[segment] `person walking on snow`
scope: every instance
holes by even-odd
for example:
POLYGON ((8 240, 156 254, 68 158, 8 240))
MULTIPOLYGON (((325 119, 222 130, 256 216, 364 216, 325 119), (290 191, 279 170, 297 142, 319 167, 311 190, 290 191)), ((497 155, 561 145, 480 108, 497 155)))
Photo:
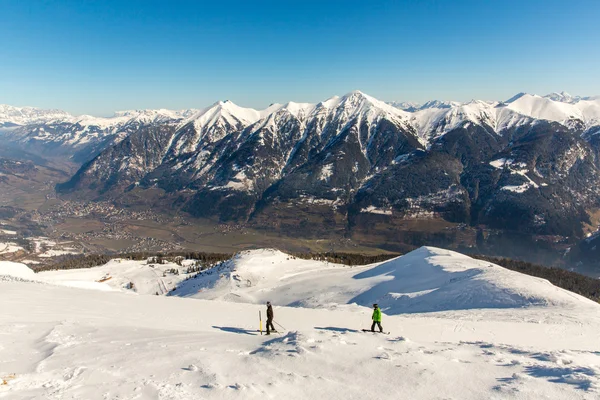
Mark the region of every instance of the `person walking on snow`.
POLYGON ((384 332, 381 324, 381 320, 382 316, 381 311, 378 306, 378 304, 373 304, 374 310, 372 316, 373 324, 372 322, 371 331, 375 333, 375 326, 377 325, 379 329, 380 332, 384 332))
POLYGON ((273 312, 272 306, 270 302, 267 302, 267 318, 266 327, 267 331, 266 335, 270 335, 271 329, 273 332, 277 332, 273 324, 274 313, 273 312))

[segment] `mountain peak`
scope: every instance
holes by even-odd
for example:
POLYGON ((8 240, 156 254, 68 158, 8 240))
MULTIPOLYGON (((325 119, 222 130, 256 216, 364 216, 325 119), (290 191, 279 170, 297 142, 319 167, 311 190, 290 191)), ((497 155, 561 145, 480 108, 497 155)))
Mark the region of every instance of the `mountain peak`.
POLYGON ((241 124, 244 125, 249 125, 261 118, 261 113, 254 109, 241 107, 229 100, 225 100, 223 101, 219 101, 207 108, 203 109, 196 113, 190 118, 183 123, 186 124, 191 121, 194 121, 194 123, 198 129, 202 129, 203 127, 212 126, 220 120, 223 120, 230 124, 235 125, 241 124))
POLYGON ((560 91, 562 92, 554 92, 542 97, 555 101, 565 103, 575 103, 582 99, 580 96, 573 96, 565 91, 560 91))
POLYGON ((423 104, 419 109, 421 110, 433 108, 444 109, 448 109, 453 107, 460 106, 462 103, 454 101, 432 100, 431 100, 423 104))
POLYGON ((504 103, 511 103, 515 101, 528 94, 524 92, 519 92, 519 93, 508 99, 509 100, 504 101, 504 103))
POLYGON ((392 106, 407 112, 415 112, 415 111, 419 110, 422 105, 422 104, 415 102, 403 101, 405 102, 393 101, 392 102, 388 102, 388 104, 392 106))
POLYGON ((354 90, 350 92, 349 92, 345 95, 342 97, 359 96, 366 96, 362 91, 358 90, 354 90))

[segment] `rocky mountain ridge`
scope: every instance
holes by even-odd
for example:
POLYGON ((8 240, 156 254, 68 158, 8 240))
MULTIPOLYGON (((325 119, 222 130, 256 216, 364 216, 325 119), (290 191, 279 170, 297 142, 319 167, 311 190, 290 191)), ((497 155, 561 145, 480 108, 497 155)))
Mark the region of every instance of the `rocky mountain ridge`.
MULTIPOLYGON (((600 150, 600 101, 592 98, 564 101, 522 93, 504 102, 473 101, 466 103, 436 102, 410 113, 357 91, 315 104, 300 103, 274 104, 262 111, 240 107, 229 101, 218 102, 205 109, 179 114, 159 113, 147 119, 136 116, 111 131, 108 142, 96 147, 97 155, 84 164, 72 179, 57 187, 63 195, 115 201, 126 205, 140 201, 151 206, 181 210, 198 217, 247 223, 293 235, 310 236, 333 234, 348 237, 368 237, 377 242, 400 242, 411 246, 426 243, 440 245, 471 246, 489 239, 489 232, 510 232, 512 237, 568 243, 584 236, 590 222, 588 214, 599 207, 600 150), (465 232, 456 230, 461 226, 469 227, 465 232)), ((87 134, 77 138, 95 137, 87 134)))

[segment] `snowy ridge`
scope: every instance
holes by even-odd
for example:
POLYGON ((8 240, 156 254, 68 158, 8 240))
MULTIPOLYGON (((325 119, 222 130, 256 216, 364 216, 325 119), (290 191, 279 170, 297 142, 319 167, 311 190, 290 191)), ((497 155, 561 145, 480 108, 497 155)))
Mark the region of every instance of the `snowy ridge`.
POLYGON ((191 114, 193 110, 174 111, 161 109, 159 110, 134 110, 118 112, 112 117, 96 117, 88 115, 72 116, 67 114, 57 119, 51 119, 40 122, 34 122, 10 131, 9 139, 25 145, 32 144, 46 146, 60 146, 60 151, 70 152, 75 151, 84 151, 87 147, 92 152, 87 157, 94 156, 95 147, 100 145, 100 150, 118 143, 130 134, 145 126, 172 124, 176 123, 191 114))
POLYGON ((387 314, 415 313, 489 308, 493 309, 539 307, 598 307, 595 303, 582 297, 553 286, 548 281, 514 272, 484 261, 479 261, 455 252, 431 247, 423 247, 404 256, 382 263, 361 267, 350 267, 317 261, 299 260, 276 250, 259 250, 242 252, 218 271, 181 284, 171 295, 204 299, 256 303, 271 301, 281 305, 321 308, 355 303, 367 307, 377 302, 387 314))
POLYGON ((485 128, 490 128, 497 133, 501 132, 512 127, 529 123, 533 120, 527 115, 504 107, 498 107, 497 103, 493 103, 482 101, 471 101, 471 102, 445 108, 430 108, 415 112, 410 120, 416 127, 419 133, 419 137, 429 144, 433 141, 439 138, 448 132, 458 128, 463 127, 468 123, 476 124, 485 128))
POLYGON ((410 114, 394 107, 373 97, 356 90, 341 97, 336 96, 318 104, 316 109, 323 108, 334 111, 335 118, 345 120, 349 120, 356 116, 363 115, 371 122, 378 116, 384 113, 391 116, 394 116, 400 120, 408 118, 410 114))
POLYGON ((69 114, 61 110, 49 110, 32 107, 16 107, 8 105, 0 104, 0 128, 4 126, 8 127, 38 123, 42 123, 54 120, 64 119, 71 117, 69 114))
POLYGON ((396 108, 398 108, 404 111, 411 112, 417 111, 422 105, 420 103, 412 102, 401 102, 391 101, 393 102, 388 102, 388 104, 396 108))
POLYGON ((600 124, 600 98, 572 96, 564 92, 550 94, 544 97, 521 93, 503 103, 479 101, 463 102, 432 100, 419 107, 413 103, 384 103, 357 90, 340 97, 335 96, 318 104, 290 102, 285 104, 274 104, 263 110, 241 107, 228 100, 218 102, 202 110, 130 110, 116 112, 113 117, 73 116, 61 110, 45 110, 29 107, 14 107, 0 104, 0 127, 34 126, 13 134, 22 141, 33 140, 79 146, 101 140, 105 137, 116 135, 118 141, 131 132, 126 127, 175 122, 181 128, 192 122, 197 133, 195 140, 175 140, 175 155, 198 150, 203 147, 201 143, 204 138, 210 141, 220 140, 230 131, 240 131, 259 121, 259 126, 264 126, 278 114, 287 112, 304 123, 320 118, 324 121, 360 119, 372 124, 384 117, 391 118, 394 122, 407 127, 413 124, 422 140, 437 138, 447 132, 468 122, 504 129, 527 122, 524 117, 558 122, 570 126, 576 121, 581 121, 586 130, 600 124), (121 130, 125 135, 117 135, 121 130))
MULTIPOLYGON (((266 115, 266 111, 260 111, 250 108, 241 107, 228 100, 224 101, 220 101, 206 108, 196 112, 179 122, 178 127, 179 132, 175 136, 169 145, 168 157, 173 158, 177 157, 183 154, 200 151, 205 144, 209 143, 213 143, 221 139, 231 132, 238 132, 260 119, 262 115, 266 115), (189 126, 193 127, 193 134, 189 135, 189 126)), ((280 106, 276 105, 268 108, 269 111, 280 106)))
POLYGON ((433 109, 447 109, 461 106, 464 103, 453 101, 432 100, 425 103, 421 106, 420 105, 419 110, 433 109))
MULTIPOLYGON (((264 152, 262 157, 271 156, 270 163, 256 159, 251 162, 245 159, 236 160, 222 177, 208 186, 212 190, 222 190, 231 189, 243 192, 253 192, 256 188, 252 180, 265 173, 268 179, 277 179, 296 154, 295 150, 303 144, 309 134, 315 135, 325 146, 336 141, 347 128, 359 129, 366 124, 370 136, 374 132, 378 122, 384 119, 403 129, 413 131, 407 119, 408 114, 357 90, 344 96, 336 96, 317 104, 291 102, 284 104, 274 104, 262 111, 240 107, 229 101, 217 103, 182 122, 168 146, 164 160, 173 164, 172 170, 177 170, 194 180, 207 181, 219 174, 219 161, 222 157, 242 148, 253 154, 258 151, 264 152)), ((371 137, 367 137, 362 149, 365 153, 371 137)))
POLYGON ((582 121, 585 130, 600 124, 600 99, 596 97, 586 97, 572 96, 564 92, 543 96, 519 93, 503 103, 476 100, 466 103, 433 100, 426 103, 418 109, 413 110, 411 120, 420 132, 420 136, 435 138, 467 122, 473 122, 480 125, 484 123, 498 131, 520 125, 527 122, 527 118, 558 122, 569 127, 573 125, 574 121, 582 121))
POLYGON ((558 122, 565 124, 572 120, 580 120, 588 127, 600 121, 600 100, 581 100, 574 103, 574 104, 556 101, 535 95, 524 94, 517 99, 509 103, 507 107, 515 112, 535 118, 558 122))

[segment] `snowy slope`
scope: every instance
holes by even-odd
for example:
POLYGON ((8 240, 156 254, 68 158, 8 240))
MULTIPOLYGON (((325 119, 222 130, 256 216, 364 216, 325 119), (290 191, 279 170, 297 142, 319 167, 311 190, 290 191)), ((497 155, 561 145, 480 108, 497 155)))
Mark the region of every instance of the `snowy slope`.
POLYGON ((133 127, 134 130, 142 125, 167 123, 171 121, 179 121, 191 112, 189 110, 179 111, 174 111, 161 109, 159 110, 136 110, 132 111, 118 112, 113 117, 96 117, 88 115, 66 118, 54 121, 50 121, 46 123, 51 128, 55 125, 63 125, 66 129, 62 130, 58 129, 53 130, 43 127, 38 127, 33 131, 36 135, 30 135, 26 138, 41 141, 61 143, 68 145, 79 146, 96 139, 101 139, 104 137, 117 134, 121 131, 127 132, 129 127, 133 127))
POLYGON ((393 102, 388 102, 388 104, 393 105, 392 106, 408 112, 413 112, 417 110, 422 106, 420 103, 412 102, 405 102, 391 101, 393 102))
POLYGON ((505 129, 531 122, 532 119, 558 122, 567 126, 571 127, 574 121, 582 121, 585 130, 600 124, 600 99, 592 97, 586 97, 572 96, 565 92, 542 96, 520 93, 503 103, 475 100, 467 103, 435 101, 429 101, 419 108, 412 110, 410 119, 417 129, 420 137, 429 139, 438 137, 469 122, 481 125, 485 124, 499 133, 505 129))
MULTIPOLYGON (((570 103, 575 103, 583 99, 579 96, 574 96, 564 91, 560 91, 562 92, 553 92, 547 95, 543 96, 543 97, 557 102, 570 103)), ((584 99, 588 99, 590 98, 586 98, 584 99)))
POLYGON ((411 122, 415 125, 419 133, 419 137, 428 143, 448 132, 463 126, 465 123, 470 122, 479 125, 496 128, 497 122, 497 111, 491 104, 481 101, 474 101, 466 104, 459 104, 447 107, 428 107, 414 113, 411 118, 411 122))
POLYGON ((242 252, 222 268, 182 283, 171 295, 204 299, 256 303, 260 304, 269 301, 279 305, 310 307, 331 307, 338 308, 340 304, 356 304, 367 307, 377 302, 386 314, 416 313, 454 310, 553 307, 579 308, 584 307, 598 308, 594 302, 554 286, 545 280, 517 273, 487 262, 476 260, 456 252, 430 247, 423 247, 404 256, 385 262, 368 266, 350 267, 317 261, 295 259, 276 250, 259 250, 242 252))
MULTIPOLYGON (((160 109, 158 110, 137 110, 121 111, 110 117, 97 117, 88 115, 72 116, 68 114, 60 115, 51 114, 42 119, 33 119, 24 121, 23 126, 14 125, 11 129, 5 130, 5 138, 19 145, 26 147, 28 151, 33 151, 41 154, 66 155, 78 162, 88 161, 104 149, 120 142, 129 135, 143 127, 150 126, 159 126, 176 124, 194 114, 198 110, 186 110, 176 111, 160 109)), ((2 118, 0 109, 0 128, 2 118)))
POLYGON ((461 106, 463 104, 462 103, 454 101, 433 100, 429 101, 428 101, 418 108, 421 110, 430 109, 447 109, 461 106))
MULTIPOLYGON (((597 399, 600 392, 600 356, 597 351, 600 318, 599 307, 576 299, 570 302, 552 288, 521 281, 528 287, 511 288, 520 293, 528 292, 554 301, 553 307, 449 311, 442 314, 383 315, 383 325, 392 335, 365 334, 358 330, 369 325, 371 309, 359 306, 321 309, 275 307, 275 320, 288 330, 275 336, 261 336, 258 332, 258 312, 262 305, 156 296, 133 296, 117 292, 104 293, 37 283, 0 281, 0 303, 6 312, 0 313, 0 399, 191 399, 268 398, 389 399, 393 398, 428 399, 597 399)), ((397 260, 361 269, 386 276, 389 283, 405 268, 417 274, 412 283, 432 281, 460 285, 460 280, 440 279, 440 274, 465 272, 475 268, 473 260, 453 253, 427 247, 397 260)), ((317 268, 307 263, 291 268, 288 260, 278 253, 266 251, 243 255, 246 270, 260 269, 277 291, 277 281, 292 278, 286 274, 317 268)), ((495 267, 478 266, 487 270, 474 277, 506 286, 520 282, 515 277, 501 274, 495 267)), ((338 291, 340 275, 312 272, 321 278, 318 290, 338 291)), ((444 297, 451 305, 455 297, 446 291, 444 297)), ((468 295, 473 286, 465 285, 463 294, 468 295)))
POLYGON ((550 98, 527 94, 524 94, 515 100, 509 103, 506 107, 518 113, 529 116, 533 118, 559 122, 565 124, 572 120, 579 120, 583 122, 587 128, 597 124, 600 119, 600 100, 580 100, 576 102, 568 102, 556 101, 550 98))
POLYGON ((72 283, 102 282, 113 290, 138 293, 143 295, 166 294, 188 276, 184 273, 186 268, 173 263, 158 264, 132 260, 115 259, 102 266, 84 269, 48 271, 36 274, 36 279, 46 282, 62 285, 66 282, 72 283), (175 268, 181 272, 178 276, 167 271, 175 268), (133 282, 133 288, 129 284, 133 282))
POLYGON ((20 263, 13 262, 7 261, 0 261, 0 276, 27 279, 34 279, 35 275, 34 271, 30 269, 27 265, 20 263))

